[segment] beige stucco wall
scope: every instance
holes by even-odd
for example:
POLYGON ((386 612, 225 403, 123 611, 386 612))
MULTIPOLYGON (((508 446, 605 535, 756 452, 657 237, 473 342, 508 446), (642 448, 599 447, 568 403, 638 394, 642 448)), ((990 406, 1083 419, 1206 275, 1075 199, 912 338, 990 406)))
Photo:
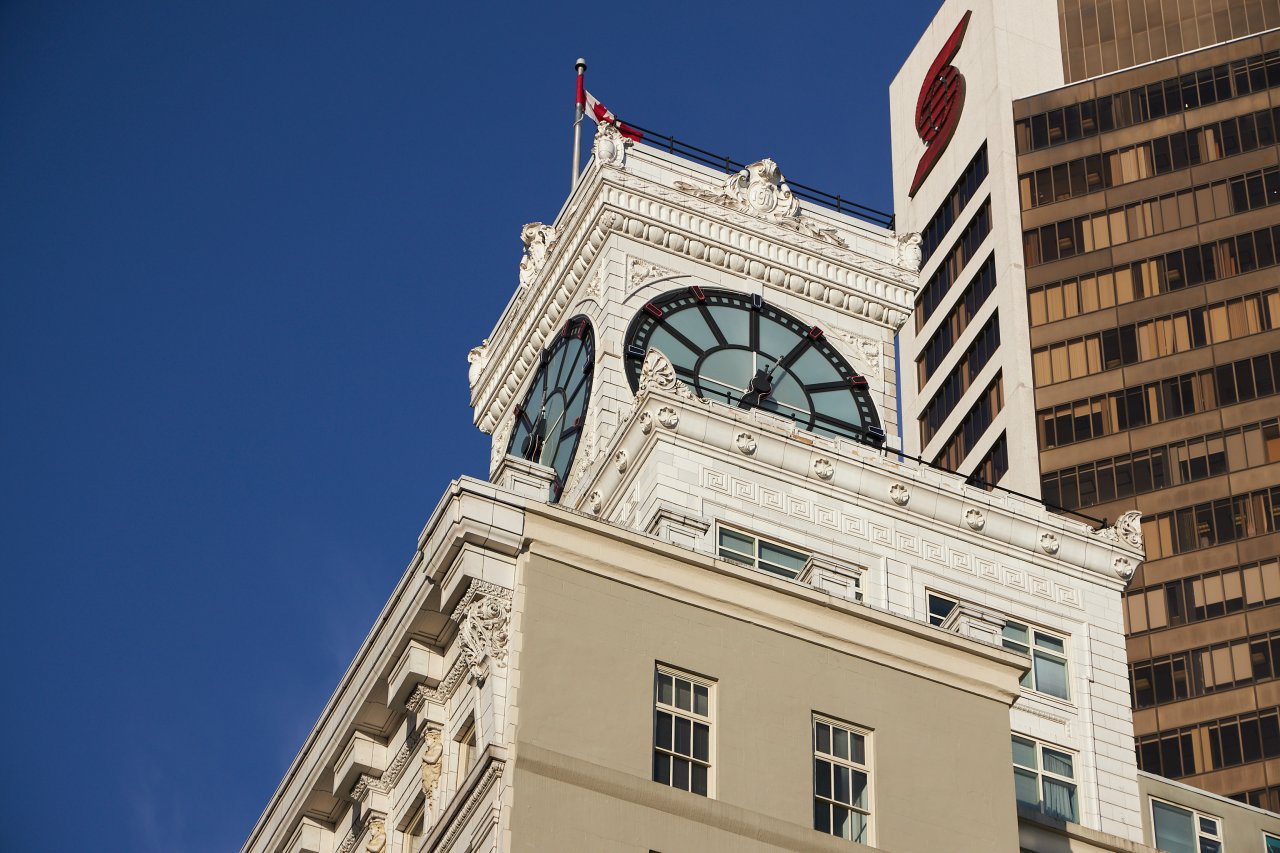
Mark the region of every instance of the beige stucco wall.
POLYGON ((1146 773, 1139 773, 1138 779, 1144 813, 1144 839, 1153 844, 1153 834, 1151 797, 1153 797, 1221 819, 1223 824, 1223 846, 1226 851, 1264 851, 1263 831, 1280 838, 1280 817, 1274 813, 1255 808, 1146 773))
MULTIPOLYGON (((634 579, 627 582, 538 554, 536 545, 519 563, 517 583, 519 696, 512 831, 517 850, 670 851, 741 851, 775 849, 855 849, 812 832, 811 713, 823 713, 871 728, 873 840, 878 848, 894 851, 938 849, 979 853, 1016 849, 1018 832, 1012 783, 1007 702, 838 651, 752 619, 748 608, 731 616, 642 589, 634 579), (715 679, 713 801, 665 788, 649 781, 652 743, 652 691, 655 660, 715 679)), ((672 595, 679 563, 612 542, 606 556, 617 569, 643 569, 647 559, 664 579, 652 585, 672 595)), ((707 571, 695 563, 687 567, 687 581, 697 583, 699 574, 748 602, 759 594, 752 581, 707 571)), ((941 654, 952 656, 957 672, 971 666, 978 654, 947 637, 941 654)), ((881 642, 899 644, 905 657, 931 640, 907 633, 881 642)), ((987 672, 1012 685, 1018 671, 1011 664, 986 662, 987 672)), ((602 557, 601 545, 583 542, 583 564, 602 557)), ((850 634, 864 631, 857 616, 844 616, 850 634)), ((561 529, 547 531, 561 547, 572 549, 561 529)), ((814 620, 831 613, 814 603, 814 620)))

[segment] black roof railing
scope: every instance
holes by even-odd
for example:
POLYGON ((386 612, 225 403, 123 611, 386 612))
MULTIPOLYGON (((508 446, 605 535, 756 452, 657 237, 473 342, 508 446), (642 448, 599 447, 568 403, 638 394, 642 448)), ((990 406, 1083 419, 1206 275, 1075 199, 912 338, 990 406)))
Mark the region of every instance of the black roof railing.
MULTIPOLYGON (((833 194, 787 179, 786 183, 796 197, 841 213, 855 216, 885 228, 894 229, 895 215, 850 200, 838 194, 833 194)), ((729 157, 716 154, 681 141, 672 136, 658 133, 627 121, 626 125, 642 134, 644 143, 654 147, 730 174, 741 171, 748 166, 729 157)))

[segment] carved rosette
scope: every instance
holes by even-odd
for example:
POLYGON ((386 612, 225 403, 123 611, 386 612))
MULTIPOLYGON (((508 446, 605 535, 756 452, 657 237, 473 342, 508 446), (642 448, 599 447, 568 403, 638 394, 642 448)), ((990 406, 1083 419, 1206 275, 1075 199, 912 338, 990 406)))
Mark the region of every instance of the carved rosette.
POLYGON ((985 517, 981 511, 975 508, 969 508, 964 515, 964 520, 967 525, 975 531, 981 531, 985 525, 985 517))
POLYGON ((1113 568, 1117 576, 1121 579, 1126 581, 1132 578, 1135 572, 1136 567, 1132 561, 1125 557, 1117 557, 1113 562, 1113 568))
POLYGON ((825 458, 819 458, 813 462, 813 471, 818 478, 824 481, 830 481, 834 475, 834 466, 831 461, 825 458))
POLYGON ((753 435, 747 432, 739 432, 735 439, 735 445, 739 451, 748 456, 753 455, 756 451, 758 446, 756 440, 753 435))
POLYGON ((910 492, 906 485, 901 483, 893 483, 889 489, 889 497, 896 505, 904 506, 910 501, 910 492))
POLYGON ((487 677, 489 662, 499 667, 505 667, 508 653, 508 636, 511 607, 511 591, 484 581, 473 580, 472 585, 452 615, 452 620, 458 624, 458 637, 463 658, 473 678, 482 681, 487 677))
POLYGON ((613 455, 613 460, 616 470, 620 473, 625 473, 629 466, 628 455, 626 449, 620 449, 613 455))
POLYGON ((638 421, 642 434, 647 435, 653 430, 653 416, 650 412, 646 411, 639 416, 638 421))
POLYGON ((679 417, 677 412, 673 409, 664 405, 658 411, 656 416, 659 423, 664 427, 668 429, 675 429, 679 422, 679 417))
POLYGON ((1040 548, 1047 554, 1052 556, 1057 554, 1060 548, 1060 543, 1058 537, 1051 533, 1046 532, 1041 535, 1039 539, 1040 548))
POLYGON ((587 499, 587 506, 592 515, 599 515, 603 504, 603 494, 598 490, 593 490, 587 499))

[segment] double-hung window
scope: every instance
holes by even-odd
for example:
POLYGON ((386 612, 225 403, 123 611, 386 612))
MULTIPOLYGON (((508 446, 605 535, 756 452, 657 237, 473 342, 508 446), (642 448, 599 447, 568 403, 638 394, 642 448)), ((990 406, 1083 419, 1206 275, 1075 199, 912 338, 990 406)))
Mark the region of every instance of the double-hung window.
POLYGON ((1021 679, 1022 687, 1067 700, 1070 696, 1065 638, 1013 621, 1007 621, 1003 630, 1003 647, 1031 657, 1033 666, 1021 679))
POLYGON ((809 558, 809 554, 721 525, 718 529, 718 554, 721 558, 787 578, 794 578, 805 565, 809 558))
POLYGON ((1078 822, 1077 789, 1074 773, 1074 757, 1066 752, 1018 735, 1012 735, 1012 750, 1015 779, 1015 792, 1017 801, 1037 809, 1047 815, 1071 822, 1078 822))
POLYGON ((711 769, 712 684, 708 681, 660 665, 656 667, 655 681, 653 781, 705 796, 709 793, 711 769))
POLYGON ((1152 798, 1151 802, 1152 812, 1152 824, 1156 848, 1167 853, 1220 853, 1223 847, 1221 822, 1219 818, 1199 813, 1193 810, 1152 798))
POLYGON ((818 831, 869 845, 870 821, 869 765, 867 745, 868 733, 861 729, 823 717, 815 716, 813 720, 814 776, 814 828, 818 831))

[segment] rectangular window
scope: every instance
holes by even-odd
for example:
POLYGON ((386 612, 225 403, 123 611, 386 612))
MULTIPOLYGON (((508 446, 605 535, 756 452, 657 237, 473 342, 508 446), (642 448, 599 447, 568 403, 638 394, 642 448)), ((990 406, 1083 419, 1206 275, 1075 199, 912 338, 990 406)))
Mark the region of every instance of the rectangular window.
POLYGON ((1263 832, 1264 846, 1264 853, 1280 853, 1280 836, 1273 835, 1269 833, 1263 832))
POLYGON ((1025 737, 1012 735, 1012 750, 1017 801, 1032 807, 1047 815, 1071 822, 1078 822, 1077 788, 1074 776, 1074 759, 1072 755, 1025 737))
POLYGON ((941 625, 957 604, 956 600, 934 593, 930 592, 926 594, 928 624, 936 626, 941 625))
POLYGON ((870 844, 870 818, 869 765, 867 743, 869 732, 816 714, 813 720, 814 777, 814 828, 818 831, 864 844, 870 844))
POLYGON ((653 781, 704 796, 709 796, 711 769, 712 682, 660 665, 655 667, 653 781))
POLYGON ((1003 630, 1003 647, 1031 657, 1033 666, 1022 679, 1022 685, 1031 690, 1064 699, 1069 699, 1068 669, 1065 639, 1051 633, 1009 620, 1003 630))
POLYGON ((1154 799, 1151 799, 1153 820, 1152 824, 1156 847, 1167 853, 1219 853, 1222 849, 1221 821, 1217 818, 1201 814, 1192 810, 1154 799))
POLYGON ((722 526, 718 528, 718 553, 721 558, 787 578, 794 578, 809 560, 809 554, 726 527, 722 526))

